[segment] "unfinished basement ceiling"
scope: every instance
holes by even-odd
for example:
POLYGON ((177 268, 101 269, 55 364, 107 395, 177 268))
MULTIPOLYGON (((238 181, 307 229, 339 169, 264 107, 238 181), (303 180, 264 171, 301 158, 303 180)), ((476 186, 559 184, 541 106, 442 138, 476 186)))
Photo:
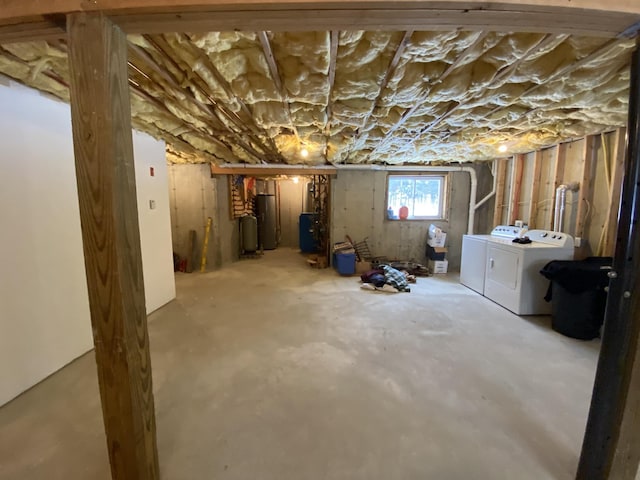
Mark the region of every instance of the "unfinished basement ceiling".
MULTIPOLYGON (((170 162, 329 164, 358 163, 406 164, 476 161, 499 157, 498 145, 506 144, 509 153, 528 152, 566 140, 613 129, 626 124, 631 53, 635 45, 635 39, 608 39, 537 33, 506 33, 453 30, 428 32, 334 31, 289 33, 263 32, 231 32, 129 36, 129 54, 132 115, 135 127, 167 142, 170 162), (310 153, 305 159, 299 154, 303 148, 310 153)), ((6 44, 0 47, 0 73, 68 101, 69 74, 66 43, 60 41, 6 44)))

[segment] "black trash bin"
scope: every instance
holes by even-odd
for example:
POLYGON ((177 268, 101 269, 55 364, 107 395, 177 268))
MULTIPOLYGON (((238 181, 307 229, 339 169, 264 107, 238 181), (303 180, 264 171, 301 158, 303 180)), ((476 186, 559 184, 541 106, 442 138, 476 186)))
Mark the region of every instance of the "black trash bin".
POLYGON ((551 261, 539 272, 551 281, 545 300, 552 302, 552 327, 555 331, 576 339, 589 340, 598 337, 603 322, 606 302, 606 293, 605 288, 609 282, 608 273, 611 269, 613 261, 612 257, 590 257, 581 261, 551 261))

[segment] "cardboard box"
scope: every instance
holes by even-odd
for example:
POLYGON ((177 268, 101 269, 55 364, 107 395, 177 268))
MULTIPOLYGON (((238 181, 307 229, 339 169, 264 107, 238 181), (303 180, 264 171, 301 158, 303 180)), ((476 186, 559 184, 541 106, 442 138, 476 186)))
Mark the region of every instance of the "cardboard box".
POLYGON ((427 244, 426 253, 428 259, 436 261, 440 261, 445 260, 445 257, 448 250, 446 247, 433 247, 427 244))
POLYGON ((444 247, 446 243, 446 232, 442 231, 442 229, 434 224, 430 224, 428 229, 427 236, 427 244, 433 247, 444 247))
POLYGON ((437 261, 429 260, 428 263, 429 270, 434 274, 446 274, 448 270, 448 261, 446 260, 437 261))
POLYGON ((428 237, 428 239, 427 244, 432 247, 444 247, 446 243, 446 239, 447 235, 444 231, 441 234, 435 237, 428 237))
POLYGON ((357 274, 365 273, 366 272, 372 269, 372 267, 371 262, 363 261, 357 261, 356 264, 355 269, 357 274))

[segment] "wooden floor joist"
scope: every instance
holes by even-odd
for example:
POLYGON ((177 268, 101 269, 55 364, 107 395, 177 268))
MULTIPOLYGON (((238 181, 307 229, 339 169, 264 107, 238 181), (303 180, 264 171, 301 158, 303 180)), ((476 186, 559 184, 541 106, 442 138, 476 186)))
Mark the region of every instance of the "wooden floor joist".
POLYGON ((112 478, 116 480, 155 480, 159 478, 154 407, 137 207, 129 92, 127 77, 127 41, 124 33, 104 15, 77 13, 68 16, 68 25, 71 107, 76 171, 87 281, 99 384, 112 478))

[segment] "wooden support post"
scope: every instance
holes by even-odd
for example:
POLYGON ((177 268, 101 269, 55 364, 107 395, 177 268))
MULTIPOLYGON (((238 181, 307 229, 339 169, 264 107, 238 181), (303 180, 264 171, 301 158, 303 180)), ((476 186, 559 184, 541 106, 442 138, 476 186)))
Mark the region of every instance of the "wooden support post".
POLYGON ((518 154, 513 156, 513 165, 511 189, 510 195, 509 224, 513 225, 518 218, 521 195, 521 190, 524 162, 524 155, 518 154))
POLYGON ((67 16, 69 48, 70 91, 75 160, 87 281, 99 384, 112 478, 116 480, 154 480, 159 478, 154 407, 142 268, 134 170, 129 91, 127 80, 127 39, 123 32, 102 14, 74 13, 67 16))
POLYGON ((586 222, 587 220, 587 213, 592 202, 592 181, 591 174, 593 165, 595 158, 595 136, 591 135, 586 137, 585 136, 582 154, 583 161, 582 172, 582 177, 580 183, 575 230, 574 236, 580 238, 584 236, 586 222))
POLYGON ((497 168, 496 175, 497 177, 496 188, 494 210, 493 226, 502 225, 505 188, 506 180, 506 173, 507 161, 503 159, 497 160, 497 168))
POLYGON ((640 431, 636 422, 640 414, 640 317, 640 284, 637 273, 640 269, 640 231, 636 219, 640 203, 640 43, 633 55, 628 122, 628 143, 618 229, 618 236, 607 301, 603 334, 591 405, 579 464, 576 476, 577 480, 635 480, 640 462, 640 431))
POLYGON ((536 228, 537 220, 539 198, 541 174, 542 158, 542 150, 535 151, 534 158, 530 205, 528 219, 529 230, 536 228))
POLYGON ((555 229, 556 227, 553 223, 555 208, 555 195, 557 188, 561 185, 564 174, 564 170, 566 154, 566 144, 558 144, 556 148, 554 163, 553 183, 554 187, 552 194, 552 206, 548 223, 548 230, 555 229))
POLYGON ((609 209, 607 218, 604 227, 605 233, 602 252, 603 256, 613 256, 615 247, 618 213, 620 205, 620 198, 624 169, 624 160, 626 151, 625 147, 626 143, 626 128, 616 130, 614 144, 611 156, 612 167, 611 172, 609 198, 609 209))

